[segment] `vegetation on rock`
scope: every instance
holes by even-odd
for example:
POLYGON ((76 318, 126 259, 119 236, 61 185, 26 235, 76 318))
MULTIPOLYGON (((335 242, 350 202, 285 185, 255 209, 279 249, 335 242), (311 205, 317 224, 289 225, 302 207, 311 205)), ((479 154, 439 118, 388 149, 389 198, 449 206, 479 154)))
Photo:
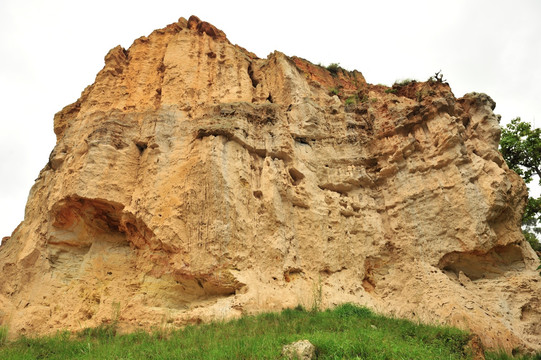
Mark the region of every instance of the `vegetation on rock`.
POLYGON ((331 64, 326 67, 326 68, 333 76, 337 76, 338 72, 341 68, 339 65, 339 63, 331 63, 331 64))

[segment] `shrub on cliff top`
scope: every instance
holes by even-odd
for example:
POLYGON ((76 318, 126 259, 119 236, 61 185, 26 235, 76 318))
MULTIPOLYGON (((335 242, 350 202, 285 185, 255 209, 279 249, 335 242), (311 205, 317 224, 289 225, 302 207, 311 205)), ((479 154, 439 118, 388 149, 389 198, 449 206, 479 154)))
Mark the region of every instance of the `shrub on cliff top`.
POLYGON ((337 76, 338 72, 341 68, 339 65, 339 63, 332 63, 325 68, 330 72, 332 76, 337 76))

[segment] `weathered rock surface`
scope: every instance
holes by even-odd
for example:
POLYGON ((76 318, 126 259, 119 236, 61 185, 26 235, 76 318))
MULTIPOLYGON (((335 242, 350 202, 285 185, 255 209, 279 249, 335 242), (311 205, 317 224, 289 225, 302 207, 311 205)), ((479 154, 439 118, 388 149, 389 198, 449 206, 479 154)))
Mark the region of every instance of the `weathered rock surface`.
POLYGON ((539 259, 521 235, 519 224, 527 192, 522 180, 508 168, 497 150, 500 132, 493 102, 487 95, 473 93, 456 100, 448 85, 437 81, 412 83, 392 88, 367 84, 360 72, 337 71, 336 75, 307 61, 276 52, 263 59, 228 41, 222 31, 194 17, 184 19, 136 40, 128 50, 118 47, 109 52, 94 84, 86 88, 78 101, 59 112, 53 122, 58 142, 30 193, 24 221, 0 248, 0 324, 9 326, 11 334, 41 334, 63 329, 77 330, 111 320, 117 308, 123 330, 164 325, 176 326, 301 305, 330 307, 343 302, 358 303, 387 314, 428 322, 454 325, 477 332, 486 346, 541 348, 541 283, 535 268, 539 259))

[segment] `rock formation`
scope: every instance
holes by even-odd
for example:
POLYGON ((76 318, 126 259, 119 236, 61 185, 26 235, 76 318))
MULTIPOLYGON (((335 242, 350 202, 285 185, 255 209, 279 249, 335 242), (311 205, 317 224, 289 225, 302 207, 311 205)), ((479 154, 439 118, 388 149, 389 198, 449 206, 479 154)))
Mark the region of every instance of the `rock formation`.
POLYGON ((59 329, 77 330, 116 320, 123 331, 156 326, 170 327, 301 305, 328 307, 345 302, 359 303, 386 314, 427 322, 455 325, 478 333, 486 347, 541 349, 541 280, 534 270, 539 260, 522 236, 519 222, 528 191, 520 178, 508 168, 497 150, 500 131, 491 97, 474 92, 456 100, 449 86, 439 79, 387 87, 367 84, 361 72, 322 68, 302 59, 275 52, 263 59, 228 41, 223 31, 192 16, 136 40, 128 50, 117 46, 106 55, 104 68, 76 102, 64 108, 53 118, 57 143, 29 196, 24 220, 0 248, 0 324, 8 326, 11 335, 51 333, 59 329))

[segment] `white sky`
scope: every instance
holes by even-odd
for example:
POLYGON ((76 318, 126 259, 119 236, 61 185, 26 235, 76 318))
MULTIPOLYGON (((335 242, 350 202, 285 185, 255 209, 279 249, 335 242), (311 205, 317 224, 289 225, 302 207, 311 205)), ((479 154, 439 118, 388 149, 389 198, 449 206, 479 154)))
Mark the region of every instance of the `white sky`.
POLYGON ((118 43, 127 49, 135 39, 174 22, 181 16, 187 18, 193 14, 223 30, 231 41, 263 57, 275 50, 302 57, 314 63, 328 64, 334 62, 349 70, 357 69, 363 73, 368 82, 390 85, 397 80, 407 78, 425 80, 441 69, 457 97, 472 91, 487 93, 497 102, 496 111, 506 123, 517 115, 541 127, 541 1, 534 0, 380 1, 265 1, 148 1, 0 0, 0 237, 9 235, 23 218, 28 193, 54 146, 53 116, 65 106, 75 101, 86 86, 91 84, 102 67, 105 54, 118 43))

